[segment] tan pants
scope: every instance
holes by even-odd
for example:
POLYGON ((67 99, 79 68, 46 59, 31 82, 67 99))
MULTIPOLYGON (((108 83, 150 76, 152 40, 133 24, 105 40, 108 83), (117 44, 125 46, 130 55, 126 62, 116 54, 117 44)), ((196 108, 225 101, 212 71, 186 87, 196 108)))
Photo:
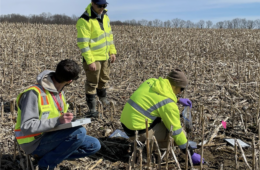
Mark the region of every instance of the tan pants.
POLYGON ((106 84, 109 80, 110 66, 110 60, 107 60, 103 61, 97 61, 95 62, 96 66, 96 71, 91 71, 90 72, 89 67, 86 62, 83 62, 83 67, 85 71, 86 77, 87 79, 85 85, 85 93, 88 94, 96 94, 96 88, 101 89, 102 89, 106 88, 106 84))
MULTIPOLYGON (((159 122, 161 123, 156 124, 153 128, 148 131, 148 138, 151 139, 154 135, 156 139, 160 148, 167 148, 168 138, 168 130, 165 126, 163 122, 159 122)), ((139 141, 143 142, 144 143, 146 139, 146 133, 142 133, 144 134, 138 135, 139 137, 139 141)), ((131 140, 133 140, 136 138, 134 137, 130 137, 131 140)), ((154 150, 156 149, 154 144, 154 150)))

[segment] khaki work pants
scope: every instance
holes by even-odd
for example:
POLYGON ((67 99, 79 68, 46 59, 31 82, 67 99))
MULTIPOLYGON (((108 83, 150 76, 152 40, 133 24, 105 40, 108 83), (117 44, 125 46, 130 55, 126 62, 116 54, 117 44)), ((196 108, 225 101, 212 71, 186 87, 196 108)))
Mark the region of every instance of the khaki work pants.
POLYGON ((101 89, 102 89, 106 88, 106 84, 109 80, 110 66, 110 60, 107 60, 103 61, 97 61, 95 62, 96 66, 96 71, 91 71, 90 72, 89 67, 86 62, 83 62, 83 67, 85 71, 86 76, 85 91, 86 94, 96 94, 96 88, 101 89))
MULTIPOLYGON (((168 135, 168 130, 165 126, 163 122, 159 122, 161 123, 156 124, 153 128, 148 131, 148 138, 151 139, 154 135, 156 139, 160 148, 160 149, 165 148, 167 148, 168 140, 169 136, 168 135)), ((144 134, 139 135, 138 134, 139 138, 138 140, 144 143, 146 139, 146 133, 142 133, 144 134)), ((132 140, 136 139, 135 138, 134 136, 129 138, 132 140)), ((156 150, 155 145, 154 146, 153 150, 156 150)))

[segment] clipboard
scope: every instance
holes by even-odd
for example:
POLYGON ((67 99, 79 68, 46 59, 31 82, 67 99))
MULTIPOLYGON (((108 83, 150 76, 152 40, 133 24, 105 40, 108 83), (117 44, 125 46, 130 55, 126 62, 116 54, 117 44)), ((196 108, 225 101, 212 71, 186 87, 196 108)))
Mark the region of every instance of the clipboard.
POLYGON ((50 132, 64 129, 75 127, 80 126, 82 125, 91 123, 91 119, 89 118, 80 118, 82 119, 78 119, 72 122, 64 124, 61 124, 54 128, 46 132, 50 132))

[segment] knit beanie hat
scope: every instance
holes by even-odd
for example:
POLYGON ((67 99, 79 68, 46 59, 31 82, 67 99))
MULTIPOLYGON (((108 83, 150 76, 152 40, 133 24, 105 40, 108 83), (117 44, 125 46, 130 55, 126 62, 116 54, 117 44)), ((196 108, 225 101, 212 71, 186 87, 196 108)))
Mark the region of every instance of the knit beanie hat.
POLYGON ((188 86, 188 81, 184 73, 179 69, 175 69, 171 71, 167 76, 167 78, 170 82, 172 86, 178 86, 176 87, 186 88, 187 84, 188 86))

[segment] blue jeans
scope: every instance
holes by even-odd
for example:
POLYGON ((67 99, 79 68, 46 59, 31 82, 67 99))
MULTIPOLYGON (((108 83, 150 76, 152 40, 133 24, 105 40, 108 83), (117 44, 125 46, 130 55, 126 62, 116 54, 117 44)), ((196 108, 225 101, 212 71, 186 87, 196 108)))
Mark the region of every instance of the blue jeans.
POLYGON ((45 170, 49 165, 49 170, 53 170, 56 166, 64 160, 68 159, 72 159, 84 157, 96 153, 101 147, 99 140, 96 138, 86 135, 86 129, 81 126, 77 127, 56 131, 45 133, 41 140, 40 144, 37 148, 31 155, 37 155, 40 159, 38 163, 40 169, 45 170))

